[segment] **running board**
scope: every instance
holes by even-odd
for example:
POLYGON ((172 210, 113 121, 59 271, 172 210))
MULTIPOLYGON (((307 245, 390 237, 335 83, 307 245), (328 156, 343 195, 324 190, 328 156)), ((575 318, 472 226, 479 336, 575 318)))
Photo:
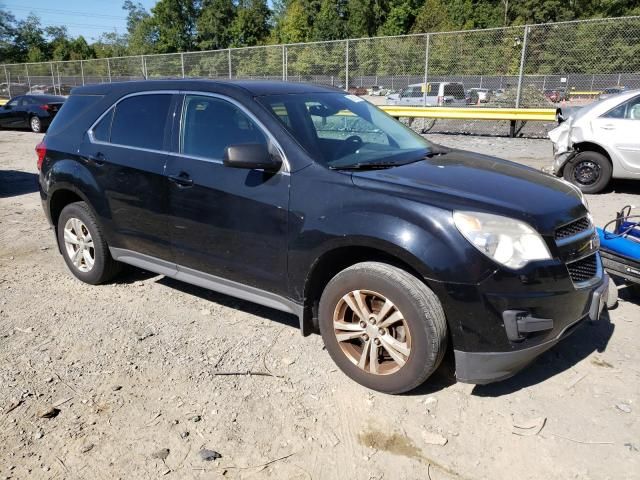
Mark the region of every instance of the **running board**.
POLYGON ((109 247, 110 253, 114 260, 131 265, 194 285, 278 310, 296 315, 299 319, 302 328, 303 312, 303 306, 291 300, 273 293, 216 276, 147 255, 125 249, 109 247))

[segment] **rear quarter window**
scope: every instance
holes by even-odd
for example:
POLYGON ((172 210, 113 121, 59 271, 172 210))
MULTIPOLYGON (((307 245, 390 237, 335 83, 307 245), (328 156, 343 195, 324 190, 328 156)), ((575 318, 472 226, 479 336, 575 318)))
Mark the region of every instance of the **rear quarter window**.
POLYGON ((71 95, 65 102, 54 118, 48 129, 47 135, 55 135, 60 132, 73 123, 73 121, 102 99, 102 96, 92 95, 71 95))

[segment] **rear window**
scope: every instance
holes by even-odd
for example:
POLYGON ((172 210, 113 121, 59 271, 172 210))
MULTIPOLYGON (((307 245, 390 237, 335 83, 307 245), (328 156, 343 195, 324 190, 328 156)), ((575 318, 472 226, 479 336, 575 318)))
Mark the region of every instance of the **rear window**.
POLYGON ((116 105, 111 126, 110 143, 119 145, 157 150, 163 149, 165 127, 172 97, 170 94, 150 94, 146 95, 139 95, 124 99, 116 105))
MULTIPOLYGON (((464 88, 462 84, 448 84, 444 86, 444 96, 451 96, 457 99, 464 99, 465 95, 464 88)), ((478 92, 485 91, 487 90, 482 90, 478 89, 478 92)))
POLYGON ((48 135, 54 135, 65 129, 67 127, 78 117, 86 111, 93 105, 102 99, 102 96, 90 95, 71 95, 64 103, 60 110, 54 118, 48 129, 48 135))

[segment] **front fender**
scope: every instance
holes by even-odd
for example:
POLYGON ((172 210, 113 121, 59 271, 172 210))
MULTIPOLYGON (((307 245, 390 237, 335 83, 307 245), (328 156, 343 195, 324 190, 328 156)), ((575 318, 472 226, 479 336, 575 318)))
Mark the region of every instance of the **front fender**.
POLYGON ((495 269, 494 265, 471 245, 458 231, 454 225, 451 211, 417 201, 388 194, 354 187, 347 175, 334 175, 330 186, 322 182, 321 189, 310 175, 308 182, 301 178, 294 179, 290 210, 289 267, 290 293, 295 300, 302 300, 306 279, 317 260, 333 250, 345 247, 360 247, 374 249, 396 258, 409 265, 428 282, 466 283, 477 284, 495 269))

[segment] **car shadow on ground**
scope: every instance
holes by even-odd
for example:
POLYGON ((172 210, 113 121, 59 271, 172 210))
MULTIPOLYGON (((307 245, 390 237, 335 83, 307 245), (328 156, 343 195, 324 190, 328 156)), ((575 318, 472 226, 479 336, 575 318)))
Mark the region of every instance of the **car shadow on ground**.
MULTIPOLYGON (((604 193, 610 193, 612 192, 626 194, 640 194, 640 183, 636 180, 614 179, 605 191, 604 193)), ((615 215, 615 212, 612 212, 612 219, 615 215)), ((620 205, 618 209, 622 207, 624 205, 620 205)), ((631 214, 634 214, 633 210, 631 214)))
POLYGON ((187 294, 196 296, 203 299, 226 307, 231 308, 294 328, 299 328, 299 323, 298 319, 295 315, 273 309, 227 295, 193 285, 168 277, 162 277, 156 283, 179 291, 187 294))
POLYGON ((533 363, 514 376, 501 382, 485 385, 476 385, 472 391, 472 395, 484 397, 497 397, 510 394, 545 381, 562 372, 571 368, 594 352, 604 352, 613 333, 615 327, 610 321, 609 313, 605 310, 597 322, 586 321, 580 326, 573 333, 536 359, 533 363))
POLYGON ((36 174, 27 172, 12 170, 0 170, 0 198, 7 198, 35 192, 38 190, 38 177, 36 174))

